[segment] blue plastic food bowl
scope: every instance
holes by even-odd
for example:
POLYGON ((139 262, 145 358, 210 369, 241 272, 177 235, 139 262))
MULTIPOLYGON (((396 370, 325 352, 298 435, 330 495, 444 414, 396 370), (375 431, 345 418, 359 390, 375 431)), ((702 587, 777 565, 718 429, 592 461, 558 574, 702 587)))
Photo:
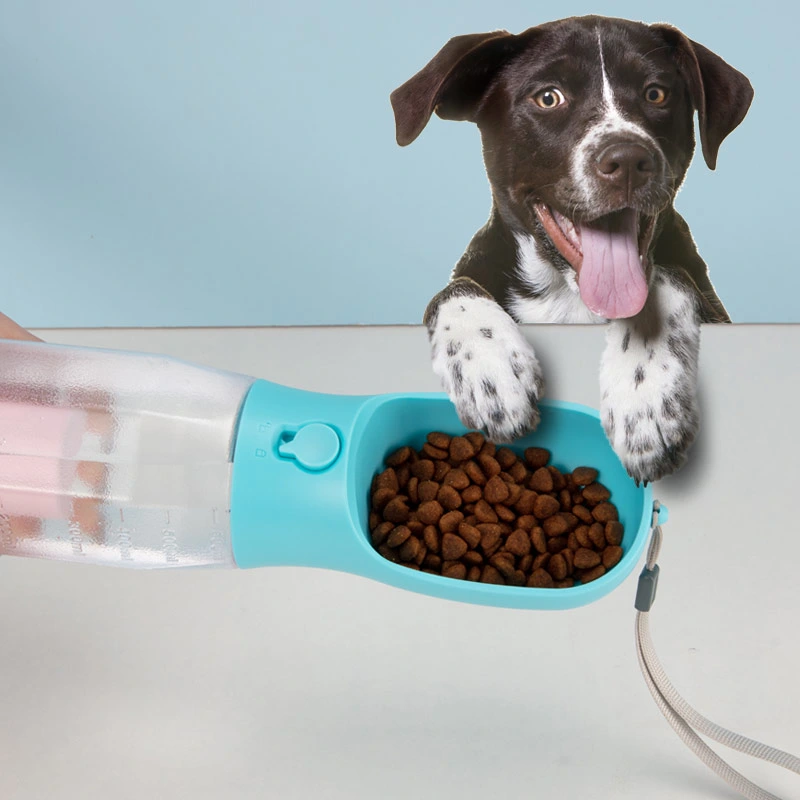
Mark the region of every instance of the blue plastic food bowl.
POLYGON ((653 505, 652 486, 637 487, 625 471, 604 434, 597 411, 581 405, 553 401, 541 403, 541 422, 536 432, 510 445, 517 452, 534 445, 551 451, 551 463, 565 472, 586 464, 599 470, 598 480, 608 487, 624 528, 623 558, 612 570, 593 582, 568 588, 550 589, 492 585, 437 576, 403 567, 382 557, 370 543, 368 524, 370 487, 374 476, 385 468, 385 457, 406 444, 420 449, 430 431, 441 431, 454 435, 466 432, 446 394, 401 394, 360 397, 316 394, 258 380, 249 393, 239 423, 234 461, 231 521, 234 556, 238 566, 291 565, 341 570, 408 590, 445 599, 499 607, 548 610, 573 608, 593 602, 611 592, 631 573, 643 552, 652 520, 653 505))

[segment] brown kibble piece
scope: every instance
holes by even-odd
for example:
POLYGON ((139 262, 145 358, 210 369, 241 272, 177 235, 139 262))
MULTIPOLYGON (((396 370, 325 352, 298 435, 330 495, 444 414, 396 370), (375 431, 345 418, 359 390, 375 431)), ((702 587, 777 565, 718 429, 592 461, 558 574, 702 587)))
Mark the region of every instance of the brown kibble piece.
POLYGON ((410 467, 408 464, 404 464, 396 468, 396 473, 398 482, 400 489, 403 489, 407 484, 411 476, 410 467))
POLYGON ((509 491, 508 499, 505 501, 505 505, 510 506, 514 506, 521 498, 524 490, 526 491, 522 485, 518 483, 511 483, 506 485, 509 491))
POLYGON ((581 582, 585 584, 595 580, 605 574, 606 570, 602 564, 600 564, 595 567, 582 573, 580 577, 581 582))
POLYGON ((555 466, 550 465, 546 468, 550 471, 553 481, 553 486, 555 491, 560 491, 566 487, 566 480, 564 476, 555 466))
POLYGON ((506 471, 517 462, 518 459, 516 454, 508 447, 501 447, 496 452, 495 457, 500 465, 502 470, 506 471))
POLYGON ((410 466, 411 474, 416 477, 421 481, 430 480, 433 476, 435 467, 433 461, 429 459, 421 459, 414 463, 410 466))
POLYGON ((475 455, 476 451, 475 446, 466 438, 461 436, 457 436, 452 438, 449 444, 449 453, 450 457, 453 461, 460 462, 470 459, 475 455))
POLYGON ((518 569, 513 572, 507 579, 508 585, 519 586, 523 586, 526 580, 526 576, 524 572, 518 569))
POLYGON ((554 588, 570 588, 574 586, 574 580, 571 578, 566 578, 565 580, 554 582, 554 588))
POLYGON ((541 494, 534 500, 533 513, 538 519, 543 520, 551 516, 560 510, 560 504, 556 499, 546 494, 541 494))
POLYGON ((579 525, 580 521, 578 517, 568 511, 563 511, 559 514, 565 522, 567 526, 568 531, 572 531, 579 525))
POLYGON ((419 479, 413 475, 409 480, 407 487, 407 492, 409 499, 413 504, 418 505, 419 501, 418 493, 419 479))
POLYGON ((589 537, 593 546, 599 550, 604 548, 606 544, 604 529, 603 525, 599 523, 593 523, 589 529, 589 537))
POLYGON ((440 533, 435 525, 427 525, 423 532, 423 540, 427 548, 434 553, 438 553, 440 549, 440 533))
POLYGON ((537 526, 537 521, 535 517, 531 514, 527 515, 523 515, 518 517, 517 522, 517 527, 527 531, 531 531, 535 527, 537 526))
POLYGON ((569 525, 562 513, 558 513, 553 516, 549 517, 543 521, 542 526, 546 535, 550 537, 559 536, 563 536, 569 532, 569 525))
POLYGON ((524 454, 524 459, 531 469, 536 470, 546 465, 550 458, 550 452, 546 449, 535 447, 525 449, 524 454))
POLYGON ((378 513, 374 511, 370 511, 368 519, 368 526, 370 531, 374 530, 382 521, 381 517, 378 513))
POLYGON ((464 471, 473 482, 479 486, 484 486, 487 479, 478 464, 474 461, 468 461, 463 467, 464 471))
POLYGON ((441 485, 431 480, 420 481, 418 485, 417 492, 420 505, 436 499, 441 485))
POLYGON ((441 483, 449 472, 451 471, 451 468, 447 461, 441 460, 443 461, 436 461, 434 467, 434 473, 433 480, 441 483))
POLYGON ((567 536, 556 536, 548 539, 547 546, 548 552, 552 554, 560 553, 564 549, 567 547, 567 536))
POLYGON ((409 518, 410 512, 405 500, 402 496, 397 496, 389 501, 383 510, 383 515, 385 520, 398 524, 406 522, 409 518))
POLYGON ((393 530, 394 526, 392 522, 381 522, 372 532, 371 535, 372 544, 376 547, 384 543, 389 533, 393 530))
POLYGON ((593 542, 590 536, 590 527, 587 525, 577 526, 574 532, 577 540, 581 547, 591 549, 593 546, 593 542))
POLYGON ((451 510, 458 509, 462 504, 462 500, 461 496, 457 490, 451 486, 445 485, 440 488, 437 495, 437 500, 444 509, 451 510))
POLYGON ((440 503, 434 499, 421 504, 417 512, 418 519, 427 525, 436 525, 442 517, 444 510, 440 503))
POLYGON ((450 441, 449 448, 450 458, 454 461, 467 461, 475 455, 475 448, 469 440, 462 436, 454 436, 450 441))
POLYGON ((438 449, 448 450, 451 440, 451 436, 442 432, 435 431, 430 433, 426 436, 426 440, 429 444, 438 449))
POLYGON ((501 553, 496 554, 490 558, 490 564, 496 568, 507 581, 514 572, 515 570, 513 554, 508 553, 501 553))
POLYGON ((603 551, 602 558, 602 563, 605 569, 609 570, 615 566, 621 560, 623 553, 622 547, 617 546, 609 546, 603 551))
POLYGON ((502 471, 500 465, 494 457, 487 454, 483 453, 476 457, 482 471, 488 479, 497 475, 502 471))
POLYGON ((439 570, 442 564, 442 560, 440 556, 428 552, 423 562, 422 566, 434 570, 439 570))
POLYGON ((476 431, 472 431, 463 435, 473 446, 476 452, 479 452, 483 446, 485 442, 485 438, 482 433, 476 431))
POLYGON ((517 556, 524 556, 529 554, 531 549, 531 540, 524 530, 517 529, 509 535, 505 543, 505 549, 517 556))
POLYGON ((535 570, 528 579, 526 583, 526 586, 534 588, 554 588, 553 580, 550 574, 544 569, 539 568, 535 570))
POLYGON ((457 561, 455 562, 443 563, 442 574, 445 577, 462 580, 466 578, 467 572, 467 567, 463 564, 457 561))
POLYGON ((375 481, 374 489, 377 490, 386 488, 391 489, 398 493, 399 489, 399 483, 396 471, 390 468, 376 476, 375 481))
POLYGON ((467 543, 460 537, 452 533, 445 533, 442 539, 441 552, 442 556, 446 561, 450 560, 454 561, 460 559, 469 549, 467 543))
POLYGON ((582 492, 582 496, 589 504, 593 506, 603 502, 610 498, 610 492, 606 487, 599 483, 593 483, 583 488, 582 492))
POLYGON ((572 575, 574 568, 574 551, 569 548, 563 549, 560 555, 563 557, 567 567, 567 575, 572 575))
POLYGON ((575 567, 579 569, 591 569, 601 563, 601 557, 597 552, 584 548, 580 548, 574 555, 573 562, 575 567))
POLYGON ((386 464, 391 467, 396 467, 408 461, 411 456, 411 448, 405 445, 394 452, 385 459, 386 464))
POLYGON ((609 545, 616 546, 621 545, 624 535, 624 530, 622 524, 618 521, 610 521, 606 523, 604 532, 606 540, 609 545))
POLYGON ((500 544, 502 530, 499 525, 488 523, 482 523, 477 526, 481 533, 481 540, 480 545, 485 554, 500 544))
POLYGON ((608 502, 603 502, 596 506, 595 506, 592 512, 594 518, 599 522, 604 523, 618 520, 618 512, 615 506, 608 502))
POLYGON ((399 556, 401 560, 407 562, 416 561, 417 557, 424 549, 419 540, 419 539, 414 536, 410 536, 399 549, 399 556))
POLYGON ((482 498, 482 487, 472 484, 462 491, 462 497, 465 503, 474 503, 482 498))
POLYGON ((594 519, 590 510, 581 504, 575 504, 572 509, 572 513, 585 524, 589 525, 593 523, 594 519))
POLYGON ((448 486, 452 486, 455 490, 459 491, 467 489, 470 485, 470 480, 466 473, 462 469, 454 468, 449 471, 445 477, 444 484, 448 486))
POLYGON ((481 540, 481 532, 473 526, 464 522, 459 524, 458 529, 459 536, 465 540, 471 549, 475 549, 479 544, 481 540))
POLYGON ((531 544, 538 553, 547 553, 547 540, 544 531, 541 527, 534 527, 530 534, 531 544))
POLYGON ((577 550, 581 546, 576 536, 575 531, 571 531, 568 535, 567 542, 567 548, 573 551, 577 550))
POLYGON ((372 497, 372 508, 379 510, 382 510, 389 501, 396 496, 397 492, 391 488, 385 487, 384 488, 380 488, 375 491, 372 497))
POLYGON ((536 500, 538 496, 535 492, 529 489, 522 489, 519 499, 513 504, 517 512, 521 515, 529 515, 533 514, 536 500))
POLYGON ((506 483, 499 475, 495 475, 488 480, 483 492, 485 501, 493 505, 497 503, 502 503, 509 497, 509 491, 506 483))
POLYGON ((551 557, 551 553, 544 553, 536 556, 533 560, 531 570, 535 571, 540 568, 545 568, 548 564, 551 557))
POLYGON ((481 568, 478 566, 471 566, 468 570, 466 580, 473 582, 479 582, 481 575, 481 568))
POLYGON ((540 493, 545 493, 553 491, 554 486, 553 481, 553 476, 547 467, 541 467, 534 472, 529 481, 529 487, 534 490, 540 493))
POLYGON ((441 449, 434 446, 427 442, 422 446, 422 453, 434 460, 439 461, 446 459, 450 452, 446 449, 441 449))
POLYGON ((578 467, 572 471, 571 476, 573 481, 576 486, 585 486, 594 482, 597 478, 599 473, 596 469, 589 467, 578 467))
POLYGON ((528 471, 523 462, 519 461, 512 465, 508 472, 516 483, 522 483, 528 475, 528 471))
POLYGON ((514 522, 516 519, 516 513, 503 504, 496 504, 493 509, 501 522, 510 523, 514 522))
POLYGON ((518 563, 519 569, 523 571, 523 573, 528 574, 530 573, 533 560, 534 556, 530 553, 521 558, 518 563))
POLYGON ((558 494, 558 498, 561 506, 562 511, 570 511, 573 505, 571 496, 570 492, 566 489, 562 489, 558 494))
POLYGON ((554 580, 559 581, 564 580, 567 576, 567 565, 564 557, 560 554, 556 554, 549 560, 548 570, 554 580))
POLYGON ((456 531, 460 523, 464 521, 464 516, 462 512, 456 510, 452 510, 443 515, 439 521, 439 527, 443 534, 456 531))
POLYGON ((393 528, 386 540, 386 545, 392 548, 396 548, 403 544, 411 535, 410 529, 404 525, 400 525, 393 528))
POLYGON ((475 514, 482 522, 497 523, 498 519, 497 514, 485 500, 481 499, 475 505, 475 514))
POLYGON ((483 565, 483 567, 480 578, 481 582, 500 585, 504 585, 505 581, 497 569, 490 564, 483 565))
POLYGON ((497 448, 495 444, 489 440, 485 440, 480 452, 481 455, 486 455, 494 457, 497 448))
POLYGON ((479 565, 483 563, 484 559, 482 555, 478 552, 474 550, 470 550, 466 552, 461 560, 470 565, 479 565))

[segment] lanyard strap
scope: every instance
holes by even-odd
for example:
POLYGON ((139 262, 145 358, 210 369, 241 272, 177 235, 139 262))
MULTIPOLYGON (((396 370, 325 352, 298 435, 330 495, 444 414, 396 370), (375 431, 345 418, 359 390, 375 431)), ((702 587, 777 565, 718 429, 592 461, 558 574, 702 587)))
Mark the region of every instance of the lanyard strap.
POLYGON ((661 712, 685 744, 708 766, 748 800, 782 800, 750 781, 728 764, 700 738, 699 733, 728 747, 754 757, 768 761, 800 774, 800 758, 726 729, 712 722, 699 713, 683 699, 668 679, 657 657, 650 634, 649 613, 655 598, 659 569, 656 562, 660 549, 663 535, 658 519, 660 504, 655 500, 652 524, 652 534, 645 567, 640 576, 636 600, 636 646, 639 663, 646 683, 661 712))

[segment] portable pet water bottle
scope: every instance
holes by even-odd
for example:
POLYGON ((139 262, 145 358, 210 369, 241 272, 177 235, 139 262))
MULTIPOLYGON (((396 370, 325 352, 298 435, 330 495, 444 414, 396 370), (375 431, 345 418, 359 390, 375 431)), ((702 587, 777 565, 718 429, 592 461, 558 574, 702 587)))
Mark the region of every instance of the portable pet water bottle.
POLYGON ((460 581, 411 570, 382 558, 372 546, 368 533, 369 491, 388 454, 406 443, 420 448, 430 430, 465 432, 450 401, 443 393, 352 396, 311 393, 239 374, 195 365, 164 356, 21 341, 0 341, 0 554, 141 568, 294 565, 337 569, 435 596, 482 604, 527 608, 567 608, 584 604, 612 590, 630 573, 642 552, 652 523, 652 488, 635 487, 611 449, 594 410, 566 403, 543 404, 540 430, 517 444, 546 446, 568 469, 588 462, 600 470, 602 482, 611 489, 625 529, 624 556, 616 568, 594 582, 556 591, 460 581))

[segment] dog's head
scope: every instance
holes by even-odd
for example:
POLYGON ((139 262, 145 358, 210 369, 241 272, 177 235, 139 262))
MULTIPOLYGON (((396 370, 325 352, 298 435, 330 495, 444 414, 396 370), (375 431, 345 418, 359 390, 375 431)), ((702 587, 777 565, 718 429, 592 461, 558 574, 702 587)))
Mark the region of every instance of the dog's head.
POLYGON ((408 145, 419 135, 434 112, 443 119, 474 121, 480 129, 487 172, 497 206, 509 224, 547 242, 563 269, 575 269, 582 298, 590 310, 607 318, 632 317, 643 307, 647 294, 648 252, 659 212, 671 205, 694 153, 693 113, 697 111, 703 156, 713 170, 721 142, 743 120, 754 95, 748 79, 716 55, 667 24, 652 25, 593 16, 562 20, 534 27, 516 36, 505 31, 459 36, 449 41, 427 66, 391 94, 399 145, 408 145))

